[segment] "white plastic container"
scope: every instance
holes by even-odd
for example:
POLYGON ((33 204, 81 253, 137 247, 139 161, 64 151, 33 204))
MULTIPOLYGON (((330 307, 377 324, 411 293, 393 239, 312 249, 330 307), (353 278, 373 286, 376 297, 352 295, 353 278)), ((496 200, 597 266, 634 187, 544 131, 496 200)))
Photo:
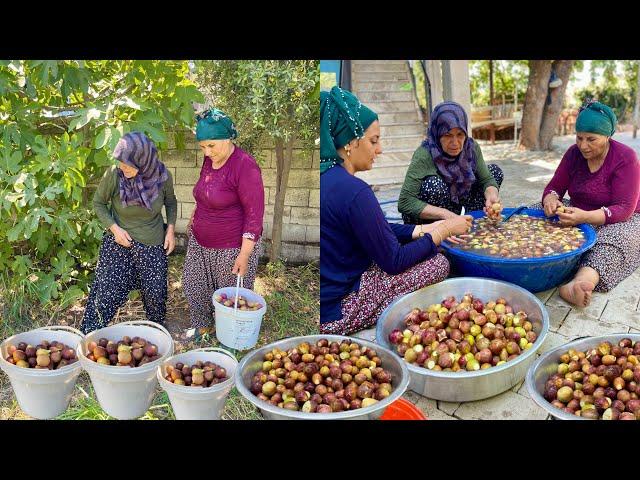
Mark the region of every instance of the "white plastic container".
POLYGON ((264 298, 251 290, 245 288, 225 287, 215 291, 212 298, 215 309, 215 329, 217 339, 225 346, 238 350, 245 350, 253 348, 256 344, 258 340, 262 319, 266 311, 267 306, 264 298), (250 311, 237 309, 225 306, 215 300, 216 295, 226 294, 228 298, 234 297, 236 293, 241 296, 252 302, 258 302, 263 306, 258 310, 250 311))
POLYGON ((156 376, 156 370, 159 364, 174 353, 174 343, 172 337, 166 329, 157 323, 144 320, 138 320, 121 323, 91 332, 85 338, 78 349, 78 356, 83 368, 89 373, 99 404, 106 413, 117 419, 135 419, 145 414, 152 402, 158 384, 156 376), (99 364, 87 358, 87 344, 92 341, 97 341, 102 337, 115 341, 119 340, 125 336, 133 337, 138 336, 157 345, 159 358, 140 367, 131 368, 99 364))
POLYGON ((223 349, 212 347, 205 347, 176 355, 165 360, 157 369, 157 377, 160 385, 168 394, 176 419, 181 420, 219 420, 223 411, 227 397, 234 384, 238 361, 234 355, 223 349), (166 367, 180 362, 190 366, 199 360, 204 362, 210 361, 226 369, 229 379, 207 388, 198 388, 174 384, 166 379, 166 367))
POLYGON ((51 370, 17 367, 4 359, 9 355, 8 347, 23 342, 35 346, 45 340, 50 342, 57 341, 77 350, 78 345, 85 336, 79 331, 69 326, 48 326, 15 335, 4 340, 0 346, 1 357, 0 366, 9 378, 19 404, 22 410, 30 416, 39 419, 49 419, 54 418, 66 411, 70 402, 78 375, 81 373, 82 367, 79 361, 58 370, 51 370))

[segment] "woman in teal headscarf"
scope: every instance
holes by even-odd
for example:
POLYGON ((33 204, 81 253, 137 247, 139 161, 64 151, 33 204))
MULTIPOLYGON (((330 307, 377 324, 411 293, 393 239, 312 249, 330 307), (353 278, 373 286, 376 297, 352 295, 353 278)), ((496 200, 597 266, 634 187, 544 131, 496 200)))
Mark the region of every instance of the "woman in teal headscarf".
POLYGON ((597 232, 597 243, 581 257, 579 269, 572 280, 559 288, 559 295, 568 302, 581 307, 589 304, 593 291, 606 292, 613 288, 640 267, 640 165, 635 150, 611 138, 616 130, 617 119, 611 108, 599 102, 588 101, 581 109, 576 121, 576 144, 570 147, 564 155, 552 179, 544 190, 542 203, 533 207, 543 208, 547 216, 558 215, 561 224, 569 226, 585 223, 593 225, 597 232), (567 191, 571 200, 562 199, 567 191))
POLYGON ((204 157, 200 177, 193 190, 196 203, 187 228, 189 238, 183 276, 185 294, 189 302, 192 331, 196 337, 206 332, 212 324, 214 313, 212 302, 213 292, 221 287, 236 286, 236 275, 243 276, 244 288, 253 289, 258 261, 262 251, 261 243, 264 209, 264 190, 260 167, 253 157, 232 142, 238 135, 232 120, 219 109, 210 109, 197 117, 196 137, 204 157))
POLYGON ((388 223, 370 186, 353 174, 371 169, 377 155, 382 153, 380 145, 380 127, 377 114, 362 104, 351 92, 335 87, 329 92, 321 92, 320 157, 320 213, 321 223, 320 246, 321 308, 320 329, 322 333, 348 334, 374 325, 380 314, 395 298, 446 278, 449 272, 448 260, 436 249, 443 240, 467 232, 471 225, 471 216, 459 216, 428 225, 404 225, 388 223))

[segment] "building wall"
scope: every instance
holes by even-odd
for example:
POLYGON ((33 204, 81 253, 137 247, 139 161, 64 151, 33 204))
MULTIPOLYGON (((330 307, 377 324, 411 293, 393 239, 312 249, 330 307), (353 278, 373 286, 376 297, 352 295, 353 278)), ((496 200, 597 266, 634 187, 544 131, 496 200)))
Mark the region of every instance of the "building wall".
MULTIPOLYGON (((283 217, 282 250, 282 257, 285 261, 293 263, 304 263, 319 260, 319 234, 320 230, 319 199, 319 150, 312 151, 295 149, 288 184, 283 217)), ((186 226, 196 205, 192 193, 193 187, 197 181, 204 158, 192 134, 187 133, 186 150, 176 150, 171 134, 168 149, 160 153, 161 159, 173 175, 175 192, 178 202, 178 216, 176 224, 177 242, 179 247, 186 247, 186 226)), ((265 244, 265 259, 269 254, 276 190, 276 156, 274 148, 266 147, 251 153, 260 164, 265 190, 265 210, 263 240, 265 244)))

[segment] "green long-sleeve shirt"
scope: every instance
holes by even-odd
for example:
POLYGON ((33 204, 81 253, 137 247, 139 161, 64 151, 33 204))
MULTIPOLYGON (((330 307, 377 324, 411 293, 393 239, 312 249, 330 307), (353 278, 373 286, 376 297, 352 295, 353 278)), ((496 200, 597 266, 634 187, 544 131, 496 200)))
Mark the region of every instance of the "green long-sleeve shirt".
POLYGON ((146 245, 160 245, 164 243, 164 222, 162 214, 162 207, 165 206, 168 224, 175 224, 177 216, 177 200, 174 192, 172 175, 168 171, 169 177, 164 183, 157 197, 152 203, 152 211, 137 205, 124 207, 121 202, 119 191, 119 180, 116 166, 112 166, 105 173, 94 195, 93 200, 94 209, 101 223, 105 228, 109 228, 115 223, 128 232, 132 239, 146 245))
MULTIPOLYGON (((436 175, 442 178, 430 154, 426 148, 421 146, 416 149, 413 155, 411 163, 407 171, 404 183, 401 190, 398 203, 398 208, 399 212, 414 218, 418 219, 424 207, 429 204, 419 199, 419 194, 422 182, 426 177, 436 175)), ((490 186, 499 187, 485 164, 480 147, 476 141, 475 145, 476 161, 476 167, 474 171, 476 178, 476 182, 479 182, 483 192, 490 186)))

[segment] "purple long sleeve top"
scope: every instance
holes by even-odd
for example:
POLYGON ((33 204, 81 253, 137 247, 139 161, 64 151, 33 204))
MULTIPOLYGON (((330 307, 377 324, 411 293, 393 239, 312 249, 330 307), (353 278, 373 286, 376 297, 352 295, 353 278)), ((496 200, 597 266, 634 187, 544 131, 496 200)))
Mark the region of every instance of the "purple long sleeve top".
POLYGON ((193 190, 196 206, 192 227, 193 234, 200 245, 209 248, 241 248, 243 237, 258 241, 262 233, 264 209, 264 189, 260 168, 252 156, 236 146, 234 151, 224 165, 215 170, 209 157, 205 157, 198 181, 193 190))
POLYGON ((553 177, 545 189, 542 198, 553 191, 561 198, 568 192, 572 205, 584 210, 590 211, 602 208, 605 213, 605 224, 627 221, 635 213, 640 213, 640 163, 634 149, 614 140, 610 140, 609 150, 602 166, 594 173, 590 172, 587 162, 576 145, 571 146, 564 155, 553 177))
MULTIPOLYGON (((320 176, 320 272, 321 290, 320 295, 321 305, 320 322, 324 323, 341 319, 341 301, 352 291, 359 289, 361 276, 374 262, 385 272, 392 275, 400 273, 437 253, 437 248, 429 234, 411 242, 414 225, 401 225, 388 223, 370 186, 360 179, 350 174, 341 166, 336 166, 320 176)), ((381 296, 388 292, 379 292, 381 296)))

